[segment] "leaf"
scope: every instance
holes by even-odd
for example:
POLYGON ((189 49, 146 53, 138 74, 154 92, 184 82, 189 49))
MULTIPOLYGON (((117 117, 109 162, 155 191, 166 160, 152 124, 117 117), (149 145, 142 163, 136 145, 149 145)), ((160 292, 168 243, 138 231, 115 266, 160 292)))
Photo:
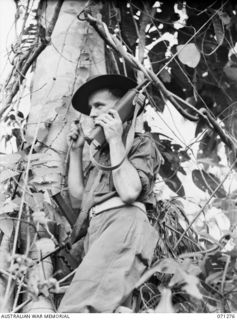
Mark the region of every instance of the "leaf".
POLYGON ((202 132, 203 128, 207 127, 206 126, 206 121, 202 118, 200 118, 197 123, 195 133, 195 137, 199 136, 197 135, 200 134, 202 132))
MULTIPOLYGON (((211 196, 212 193, 217 187, 220 183, 220 180, 214 175, 210 173, 205 172, 204 170, 194 169, 192 172, 192 178, 195 185, 200 189, 205 192, 207 191, 211 196)), ((226 192, 223 187, 222 185, 217 191, 216 190, 215 196, 219 198, 225 198, 226 196, 226 192)))
POLYGON ((219 16, 224 26, 225 25, 229 25, 231 21, 231 19, 229 15, 225 12, 221 12, 220 10, 219 15, 219 16))
POLYGON ((221 252, 216 252, 215 254, 207 256, 204 261, 203 265, 204 269, 204 273, 205 273, 207 277, 211 274, 219 271, 223 272, 225 265, 225 261, 224 263, 221 259, 223 256, 221 252))
POLYGON ((40 141, 45 141, 43 140, 47 137, 48 133, 48 129, 46 128, 39 128, 37 135, 37 139, 40 141))
POLYGON ((160 74, 160 76, 163 82, 168 83, 172 82, 171 81, 171 76, 169 72, 165 69, 164 68, 160 74))
POLYGON ((51 191, 49 193, 49 190, 47 190, 43 193, 44 197, 44 202, 50 204, 51 205, 52 204, 51 191))
POLYGON ((43 207, 44 198, 44 194, 41 192, 37 193, 33 193, 33 198, 37 208, 40 209, 44 208, 43 207))
POLYGON ((32 213, 33 220, 36 224, 37 223, 44 225, 47 225, 48 219, 47 217, 46 219, 45 212, 43 211, 36 211, 32 213))
POLYGON ((185 286, 183 286, 183 290, 184 290, 190 295, 198 299, 202 299, 203 298, 202 295, 199 290, 197 286, 199 284, 199 280, 196 276, 190 275, 186 275, 185 278, 186 282, 187 282, 185 286))
POLYGON ((38 250, 39 250, 43 253, 41 254, 46 254, 53 251, 55 249, 55 245, 53 241, 54 240, 52 240, 48 238, 42 238, 38 240, 35 243, 36 246, 38 250))
POLYGON ((202 299, 202 296, 197 286, 199 283, 199 279, 195 276, 191 274, 189 274, 182 269, 181 265, 178 265, 175 273, 169 283, 169 287, 171 287, 175 285, 176 284, 183 284, 185 285, 181 288, 184 290, 190 295, 198 299, 202 299))
MULTIPOLYGON (((44 142, 44 140, 48 134, 48 129, 46 128, 39 128, 37 135, 37 139, 42 142, 43 140, 44 142)), ((27 143, 31 145, 32 144, 34 140, 34 136, 28 134, 27 133, 24 137, 27 142, 27 143)))
POLYGON ((61 106, 56 108, 55 107, 55 112, 59 115, 64 115, 64 117, 67 111, 67 109, 65 107, 61 106))
POLYGON ((175 310, 172 304, 172 292, 171 290, 167 288, 163 288, 161 291, 161 298, 159 303, 155 310, 155 313, 175 313, 175 310))
POLYGON ((188 258, 183 261, 182 265, 185 271, 190 274, 195 275, 195 276, 200 274, 202 271, 200 267, 196 265, 193 264, 191 259, 188 258))
POLYGON ((51 168, 53 167, 47 168, 49 167, 41 166, 43 167, 34 168, 34 170, 33 171, 35 175, 40 176, 45 176, 51 174, 55 174, 63 172, 61 171, 63 170, 59 167, 57 167, 51 168))
POLYGON ((235 67, 231 67, 227 65, 228 66, 226 66, 223 68, 224 72, 229 79, 235 81, 237 81, 237 68, 235 67))
POLYGON ((27 158, 31 157, 30 158, 30 160, 33 161, 38 162, 36 161, 45 162, 52 160, 53 159, 52 154, 46 153, 33 153, 35 154, 28 155, 27 158))
POLYGON ((150 95, 151 96, 155 106, 156 108, 155 112, 156 111, 158 110, 158 111, 162 112, 164 111, 164 107, 165 105, 163 99, 161 97, 159 90, 156 89, 158 88, 153 85, 155 84, 152 84, 147 87, 148 96, 148 100, 150 95))
POLYGON ((28 194, 26 194, 25 196, 25 200, 24 198, 26 204, 34 211, 36 210, 37 206, 35 203, 35 202, 32 195, 28 194))
POLYGON ((219 272, 215 272, 211 273, 205 280, 205 283, 210 284, 215 282, 216 284, 216 282, 220 282, 220 279, 221 281, 223 275, 223 271, 217 271, 219 272))
POLYGON ((163 164, 160 168, 160 169, 159 173, 164 180, 164 181, 169 188, 176 193, 181 197, 184 197, 185 195, 185 191, 181 181, 180 180, 176 174, 168 166, 169 162, 166 162, 164 166, 163 164))
POLYGON ((22 156, 18 153, 12 153, 14 154, 0 155, 0 164, 3 165, 15 164, 20 160, 22 156))
POLYGON ((0 229, 6 236, 11 237, 13 230, 13 220, 7 217, 3 218, 2 217, 1 215, 0 224, 0 229))
POLYGON ((34 141, 34 137, 26 133, 24 136, 24 138, 28 145, 32 145, 33 141, 34 141))
POLYGON ((216 39, 218 43, 219 46, 222 45, 222 44, 224 40, 225 35, 224 30, 220 19, 217 15, 215 16, 214 16, 212 20, 215 33, 216 39))
POLYGON ((201 56, 199 51, 195 44, 194 43, 190 43, 186 45, 177 45, 177 52, 179 52, 178 55, 179 60, 184 64, 192 68, 195 68, 198 64, 200 60, 201 56))
POLYGON ((157 272, 164 273, 172 274, 176 271, 178 263, 173 260, 174 259, 169 259, 167 258, 156 264, 144 273, 143 275, 138 282, 137 281, 136 288, 137 288, 149 279, 153 274, 157 272))
POLYGON ((21 201, 21 197, 16 196, 12 201, 11 199, 11 203, 13 203, 17 206, 17 210, 19 208, 22 200, 21 201))
POLYGON ((0 214, 13 212, 19 208, 19 205, 15 204, 12 200, 11 202, 9 202, 3 206, 0 207, 0 214))
POLYGON ((0 205, 2 206, 6 199, 6 195, 3 193, 4 194, 0 194, 0 205))
MULTIPOLYGON (((129 11, 128 13, 127 10, 125 6, 121 6, 121 12, 118 12, 121 18, 122 16, 123 18, 123 23, 120 24, 121 28, 121 32, 123 36, 123 40, 127 43, 129 47, 133 47, 135 44, 137 40, 137 35, 133 19, 129 11)), ((117 16, 118 18, 118 15, 117 16)))
POLYGON ((54 177, 47 176, 41 177, 43 176, 39 176, 34 178, 31 180, 31 182, 34 186, 35 184, 40 185, 48 185, 49 190, 50 189, 49 184, 56 182, 57 182, 57 177, 53 176, 54 177))
POLYGON ((55 194, 59 192, 60 191, 60 187, 59 187, 57 182, 45 182, 41 184, 35 183, 34 186, 36 189, 36 190, 40 192, 41 191, 46 192, 44 191, 51 190, 53 194, 55 194))
POLYGON ((213 165, 220 167, 218 166, 222 166, 218 164, 212 159, 214 158, 199 158, 197 161, 197 162, 202 164, 206 164, 210 166, 214 166, 213 165))
POLYGON ((14 171, 10 169, 6 169, 6 170, 0 173, 0 182, 3 182, 9 179, 10 178, 15 176, 19 174, 19 172, 18 171, 14 171))

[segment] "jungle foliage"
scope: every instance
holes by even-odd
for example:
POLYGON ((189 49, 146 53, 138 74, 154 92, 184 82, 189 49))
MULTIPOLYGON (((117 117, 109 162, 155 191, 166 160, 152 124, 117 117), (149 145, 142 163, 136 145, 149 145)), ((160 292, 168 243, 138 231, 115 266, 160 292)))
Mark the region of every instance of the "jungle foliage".
MULTIPOLYGON (((94 32, 98 32, 105 42, 105 52, 107 72, 125 74, 140 81, 148 78, 149 84, 146 88, 147 104, 161 115, 169 100, 186 120, 196 122, 195 143, 199 145, 196 159, 198 166, 191 171, 193 183, 208 196, 205 202, 199 205, 199 209, 191 220, 181 200, 185 198, 185 187, 182 182, 182 175, 187 175, 184 164, 194 156, 192 146, 178 144, 160 132, 154 132, 148 122, 143 123, 144 130, 152 133, 163 159, 158 180, 163 180, 176 195, 169 199, 157 199, 156 207, 150 210, 149 218, 160 234, 152 266, 142 277, 136 287, 131 310, 121 308, 118 312, 237 312, 237 261, 236 190, 226 190, 225 181, 236 178, 236 158, 237 118, 236 114, 237 58, 237 5, 232 1, 131 1, 102 1, 101 10, 103 25, 93 14, 93 2, 87 4, 83 10, 77 14, 77 18, 90 24, 94 32), (205 218, 211 209, 226 216, 230 224, 229 230, 221 231, 218 240, 210 235, 210 226, 205 218), (195 223, 202 215, 204 222, 201 227, 195 223), (224 153, 218 152, 224 145, 224 153)), ((22 29, 15 44, 11 47, 10 57, 12 68, 2 87, 1 124, 8 128, 7 133, 1 134, 1 142, 8 144, 14 135, 18 152, 0 155, 1 206, 0 211, 0 254, 0 298, 3 311, 22 311, 28 303, 40 301, 42 297, 56 301, 65 288, 65 282, 74 273, 75 265, 80 262, 79 251, 76 261, 71 261, 69 248, 65 244, 69 229, 52 195, 51 188, 55 183, 53 176, 59 174, 63 192, 66 188, 66 180, 61 167, 65 165, 65 154, 61 156, 61 164, 56 163, 54 158, 40 149, 45 143, 44 138, 54 119, 46 122, 45 129, 40 129, 34 137, 27 136, 25 129, 28 119, 18 110, 16 100, 29 70, 34 72, 38 57, 45 48, 51 45, 51 37, 64 1, 58 1, 51 21, 45 26, 40 19, 44 11, 43 1, 39 1, 37 7, 32 9, 30 0, 24 1, 16 0, 16 19, 23 19, 22 29), (51 256, 54 262, 54 272, 44 264, 51 256), (42 265, 43 275, 36 277, 32 270, 42 265), (37 255, 31 255, 32 242, 37 244, 37 255), (66 252, 63 259, 59 259, 60 246, 66 252), (5 308, 7 301, 11 301, 9 308, 5 308)), ((63 110, 64 100, 55 119, 65 120, 63 110)), ((48 310, 55 311, 51 306, 46 304, 48 310)), ((85 52, 84 61, 89 61, 85 52)), ((212 221, 216 222, 214 215, 212 221)))

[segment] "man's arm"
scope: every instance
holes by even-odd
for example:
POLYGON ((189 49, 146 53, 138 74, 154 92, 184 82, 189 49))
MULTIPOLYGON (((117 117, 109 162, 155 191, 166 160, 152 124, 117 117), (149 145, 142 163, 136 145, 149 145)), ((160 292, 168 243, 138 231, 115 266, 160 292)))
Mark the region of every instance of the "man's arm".
POLYGON ((68 182, 69 192, 71 200, 72 206, 74 208, 78 208, 80 207, 84 190, 83 168, 82 163, 82 156, 84 144, 84 138, 83 134, 76 124, 74 122, 71 127, 71 130, 68 136, 68 143, 71 147, 70 154, 69 166, 68 177, 68 182))
MULTIPOLYGON (((96 119, 96 123, 102 126, 104 130, 105 136, 110 148, 110 155, 111 165, 117 165, 123 158, 126 152, 124 145, 122 141, 123 126, 120 118, 117 112, 112 108, 108 113, 100 116, 96 119)), ((127 203, 131 203, 135 201, 138 197, 142 189, 142 185, 137 171, 129 161, 130 160, 126 159, 124 161, 118 169, 112 171, 114 185, 122 201, 127 203)))
MULTIPOLYGON (((142 189, 142 185, 137 171, 127 158, 126 158, 119 168, 112 171, 113 181, 115 187, 122 201, 127 203, 131 203, 135 201, 138 197, 142 189)), ((120 163, 124 156, 126 151, 123 143, 121 138, 118 140, 114 139, 110 141, 110 152, 111 164, 112 166, 120 163)))

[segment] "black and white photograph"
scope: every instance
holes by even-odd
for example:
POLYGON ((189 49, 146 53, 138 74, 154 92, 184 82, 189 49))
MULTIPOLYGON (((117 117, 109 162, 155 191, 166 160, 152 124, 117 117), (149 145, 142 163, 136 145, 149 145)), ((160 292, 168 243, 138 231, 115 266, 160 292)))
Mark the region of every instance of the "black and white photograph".
POLYGON ((233 0, 172 0, 168 1, 140 0, 0 0, 0 318, 38 318, 76 319, 93 314, 114 317, 118 316, 166 319, 234 319, 237 311, 237 2, 233 0))

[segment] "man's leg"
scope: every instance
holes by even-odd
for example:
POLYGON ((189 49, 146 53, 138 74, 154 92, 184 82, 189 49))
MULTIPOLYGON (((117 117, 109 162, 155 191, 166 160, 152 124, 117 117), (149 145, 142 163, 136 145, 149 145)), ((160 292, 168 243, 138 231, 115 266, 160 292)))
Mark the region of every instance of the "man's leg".
POLYGON ((59 307, 59 312, 113 312, 129 295, 142 274, 151 261, 155 246, 158 239, 157 233, 150 225, 145 214, 139 209, 135 207, 122 207, 124 208, 110 210, 92 218, 89 229, 89 249, 77 271, 74 278, 59 307))

